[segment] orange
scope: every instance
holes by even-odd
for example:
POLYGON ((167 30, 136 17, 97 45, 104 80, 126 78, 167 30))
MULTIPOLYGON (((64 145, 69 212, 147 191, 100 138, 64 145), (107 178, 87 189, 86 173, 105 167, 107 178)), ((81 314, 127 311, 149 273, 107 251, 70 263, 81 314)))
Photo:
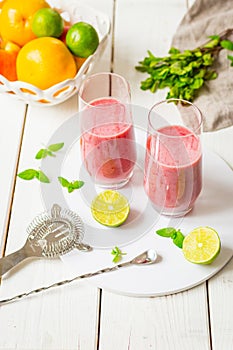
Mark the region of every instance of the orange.
POLYGON ((0 74, 1 74, 6 78, 11 81, 13 81, 17 80, 16 68, 16 64, 17 52, 15 51, 10 52, 3 49, 0 49, 0 74))
POLYGON ((0 9, 1 9, 5 1, 6 0, 1 0, 0 3, 0 9))
POLYGON ((2 10, 0 16, 0 33, 4 41, 11 41, 21 46, 25 44, 29 41, 35 38, 35 36, 31 28, 31 24, 33 15, 38 9, 43 8, 50 7, 45 0, 6 0, 3 5, 2 10))
POLYGON ((41 37, 28 42, 20 51, 17 57, 16 67, 18 79, 36 86, 41 89, 46 89, 60 82, 69 78, 73 78, 76 74, 77 70, 76 64, 73 56, 63 42, 57 38, 47 37, 41 37))
POLYGON ((86 60, 86 58, 82 58, 80 57, 74 56, 78 70, 80 69, 83 64, 86 60))

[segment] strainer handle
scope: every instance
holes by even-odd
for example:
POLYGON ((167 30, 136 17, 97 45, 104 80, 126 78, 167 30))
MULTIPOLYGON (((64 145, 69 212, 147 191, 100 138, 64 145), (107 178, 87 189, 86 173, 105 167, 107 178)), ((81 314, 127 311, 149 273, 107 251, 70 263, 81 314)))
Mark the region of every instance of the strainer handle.
POLYGON ((28 255, 24 245, 20 250, 19 250, 8 255, 4 257, 0 258, 0 277, 2 276, 11 269, 25 259, 28 258, 28 255))

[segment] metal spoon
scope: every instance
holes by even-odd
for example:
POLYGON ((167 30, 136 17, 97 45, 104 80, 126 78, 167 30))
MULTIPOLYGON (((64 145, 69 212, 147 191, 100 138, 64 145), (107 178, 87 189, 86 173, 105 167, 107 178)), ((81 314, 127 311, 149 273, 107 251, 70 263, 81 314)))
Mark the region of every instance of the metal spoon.
POLYGON ((151 249, 148 250, 140 254, 131 260, 127 262, 119 264, 109 268, 104 268, 95 272, 83 274, 75 277, 71 279, 58 282, 48 286, 35 289, 26 293, 20 294, 10 298, 2 300, 0 300, 0 305, 10 302, 14 301, 21 298, 47 290, 51 288, 61 286, 65 284, 67 284, 79 279, 89 278, 101 274, 118 270, 123 267, 129 266, 132 265, 146 265, 153 264, 157 260, 158 256, 155 250, 151 249))

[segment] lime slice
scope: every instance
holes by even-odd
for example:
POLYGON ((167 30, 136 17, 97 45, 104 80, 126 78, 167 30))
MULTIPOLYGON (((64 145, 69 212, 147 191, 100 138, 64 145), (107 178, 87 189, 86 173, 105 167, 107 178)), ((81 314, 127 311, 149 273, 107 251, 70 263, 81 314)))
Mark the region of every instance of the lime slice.
POLYGON ((220 239, 217 232, 213 228, 209 227, 198 227, 190 232, 185 238, 183 242, 183 253, 185 258, 189 261, 193 263, 200 264, 210 264, 216 258, 219 253, 221 248, 221 244, 220 239))
POLYGON ((119 226, 124 223, 128 216, 130 210, 129 205, 127 198, 120 193, 116 191, 110 190, 105 190, 95 197, 91 205, 91 209, 92 215, 94 219, 103 225, 109 226, 111 227, 115 227, 119 226))

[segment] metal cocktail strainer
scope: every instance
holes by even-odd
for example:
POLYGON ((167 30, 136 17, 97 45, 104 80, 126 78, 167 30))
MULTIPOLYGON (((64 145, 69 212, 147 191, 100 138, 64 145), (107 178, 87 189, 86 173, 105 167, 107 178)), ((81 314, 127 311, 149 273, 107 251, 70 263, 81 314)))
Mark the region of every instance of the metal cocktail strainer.
POLYGON ((51 213, 45 212, 39 215, 32 221, 27 230, 28 234, 28 237, 24 246, 17 251, 0 259, 0 277, 12 268, 25 259, 32 257, 54 258, 67 253, 73 249, 76 248, 82 251, 89 251, 93 249, 89 245, 82 243, 84 235, 84 228, 83 223, 79 216, 71 210, 63 209, 58 205, 54 204, 51 210, 51 213))

